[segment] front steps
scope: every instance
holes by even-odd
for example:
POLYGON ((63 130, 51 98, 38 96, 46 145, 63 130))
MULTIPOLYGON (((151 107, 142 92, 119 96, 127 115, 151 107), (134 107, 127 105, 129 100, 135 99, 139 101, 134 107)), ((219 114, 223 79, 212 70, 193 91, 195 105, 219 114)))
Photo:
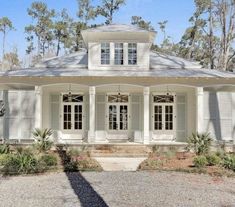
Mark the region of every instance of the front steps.
POLYGON ((147 157, 150 152, 151 152, 151 148, 147 146, 143 145, 112 145, 108 144, 106 145, 97 145, 92 147, 91 150, 91 156, 94 157, 147 157))
POLYGON ((141 162, 145 160, 147 158, 145 157, 134 157, 136 158, 130 157, 94 157, 94 159, 95 159, 99 162, 102 167, 104 171, 136 171, 141 162))

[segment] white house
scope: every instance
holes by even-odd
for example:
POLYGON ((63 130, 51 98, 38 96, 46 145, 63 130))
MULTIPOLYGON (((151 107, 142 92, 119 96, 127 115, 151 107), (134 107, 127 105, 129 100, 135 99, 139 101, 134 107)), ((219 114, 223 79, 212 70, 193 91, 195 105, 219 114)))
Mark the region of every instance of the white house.
POLYGON ((185 142, 192 132, 210 132, 212 137, 217 140, 225 140, 230 141, 235 140, 235 74, 216 70, 202 69, 199 64, 180 58, 153 52, 150 49, 155 37, 155 32, 144 30, 134 26, 115 24, 103 26, 82 31, 82 35, 86 49, 70 55, 48 59, 32 68, 0 72, 1 98, 6 110, 4 116, 0 117, 0 136, 4 139, 22 142, 33 138, 31 133, 34 128, 52 128, 54 132, 54 138, 56 143, 120 143, 129 142, 147 144, 157 143, 165 141, 170 143, 185 142))

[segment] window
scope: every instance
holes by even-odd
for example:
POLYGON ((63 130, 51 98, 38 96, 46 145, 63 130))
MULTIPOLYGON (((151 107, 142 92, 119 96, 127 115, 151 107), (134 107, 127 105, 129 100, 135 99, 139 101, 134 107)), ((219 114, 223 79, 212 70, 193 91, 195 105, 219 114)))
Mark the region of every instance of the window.
POLYGON ((83 102, 83 95, 77 94, 64 94, 63 97, 63 102, 83 102))
POLYGON ((101 43, 101 64, 104 65, 109 65, 110 63, 110 43, 101 43))
POLYGON ((174 103, 174 96, 172 95, 155 95, 154 98, 154 103, 174 103))
POLYGON ((137 63, 137 44, 135 43, 128 43, 128 64, 131 65, 136 65, 137 63))
POLYGON ((120 94, 121 95, 117 94, 119 95, 109 95, 108 98, 108 102, 111 103, 127 103, 128 101, 128 95, 124 95, 120 94))
POLYGON ((123 43, 115 43, 115 65, 123 65, 123 43))

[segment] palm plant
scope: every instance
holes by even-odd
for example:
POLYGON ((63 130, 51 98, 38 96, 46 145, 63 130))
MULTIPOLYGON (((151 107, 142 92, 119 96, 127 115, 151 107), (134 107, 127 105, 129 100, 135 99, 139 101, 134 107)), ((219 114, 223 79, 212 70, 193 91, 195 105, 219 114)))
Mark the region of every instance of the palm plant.
POLYGON ((50 150, 51 147, 53 143, 54 142, 50 141, 50 138, 53 133, 54 132, 50 129, 42 129, 36 128, 33 132, 33 136, 36 142, 36 147, 40 152, 44 152, 50 150))
POLYGON ((211 138, 209 133, 204 133, 200 134, 197 132, 198 133, 193 133, 191 137, 189 137, 188 142, 188 149, 193 149, 196 154, 199 155, 205 154, 208 153, 210 147, 213 139, 211 138))

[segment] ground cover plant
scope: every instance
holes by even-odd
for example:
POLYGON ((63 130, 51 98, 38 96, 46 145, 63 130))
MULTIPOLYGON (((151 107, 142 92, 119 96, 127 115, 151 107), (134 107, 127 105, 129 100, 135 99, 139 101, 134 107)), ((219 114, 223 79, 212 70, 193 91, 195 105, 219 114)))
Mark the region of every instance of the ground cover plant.
POLYGON ((189 138, 187 146, 184 151, 177 152, 176 149, 169 149, 166 151, 161 151, 159 147, 153 145, 152 151, 149 155, 147 159, 142 162, 139 166, 139 170, 164 170, 179 171, 195 173, 206 173, 211 175, 224 176, 235 176, 235 154, 231 153, 226 153, 221 147, 215 152, 210 151, 211 145, 213 139, 207 134, 201 134, 195 133, 189 138))

